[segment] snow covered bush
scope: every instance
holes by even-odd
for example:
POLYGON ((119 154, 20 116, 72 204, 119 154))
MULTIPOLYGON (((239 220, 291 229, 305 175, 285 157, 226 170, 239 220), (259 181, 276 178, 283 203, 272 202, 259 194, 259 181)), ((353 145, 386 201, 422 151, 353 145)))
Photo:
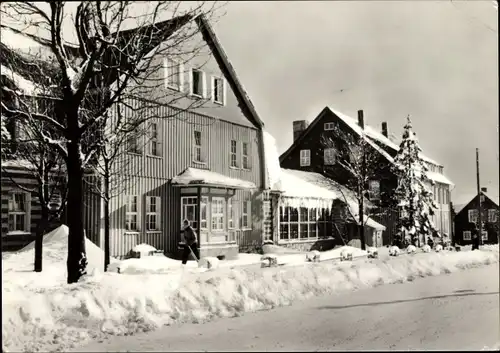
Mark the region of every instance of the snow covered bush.
POLYGON ((414 245, 409 245, 406 250, 407 255, 408 254, 412 254, 416 253, 417 249, 414 245))
POLYGON ((378 249, 374 247, 367 247, 368 257, 369 258, 378 258, 378 249))
POLYGON ((430 250, 432 250, 430 246, 426 244, 427 245, 422 246, 421 251, 422 249, 422 252, 428 253, 432 251, 430 250))
POLYGON ((215 269, 219 267, 219 259, 215 257, 204 257, 199 260, 198 264, 200 268, 215 269))
POLYGON ((443 246, 441 244, 437 244, 439 245, 436 245, 435 250, 437 252, 441 252, 443 250, 443 246))
POLYGON ((154 255, 154 254, 157 250, 156 248, 152 246, 145 243, 141 243, 132 248, 129 253, 129 257, 132 258, 140 258, 142 257, 154 255))
POLYGON ((389 255, 392 256, 398 256, 400 253, 400 249, 396 246, 391 246, 389 249, 389 255))
POLYGON ((317 250, 313 250, 306 254, 306 261, 311 262, 319 262, 320 260, 320 252, 317 250))
POLYGON ((277 256, 276 254, 266 254, 261 257, 261 267, 274 267, 278 265, 277 256))
POLYGON ((343 249, 341 252, 341 261, 352 261, 353 257, 353 253, 351 249, 343 249))

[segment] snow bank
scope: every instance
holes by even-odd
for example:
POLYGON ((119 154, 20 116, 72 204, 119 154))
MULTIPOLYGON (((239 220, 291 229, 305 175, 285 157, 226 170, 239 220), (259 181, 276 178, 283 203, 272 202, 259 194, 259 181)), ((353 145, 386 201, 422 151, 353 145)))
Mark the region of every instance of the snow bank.
POLYGON ((114 273, 98 274, 88 277, 86 281, 73 285, 61 285, 54 289, 22 288, 12 281, 4 285, 2 307, 4 324, 2 328, 3 351, 31 351, 64 350, 110 335, 120 335, 152 330, 167 325, 186 322, 199 323, 208 321, 218 317, 234 317, 246 312, 269 309, 315 296, 372 287, 383 284, 411 281, 416 278, 441 274, 499 262, 499 252, 497 247, 475 251, 423 254, 388 259, 341 263, 310 263, 306 266, 283 267, 273 268, 220 269, 203 273, 192 273, 188 271, 179 271, 171 274, 157 275, 126 276, 114 273))

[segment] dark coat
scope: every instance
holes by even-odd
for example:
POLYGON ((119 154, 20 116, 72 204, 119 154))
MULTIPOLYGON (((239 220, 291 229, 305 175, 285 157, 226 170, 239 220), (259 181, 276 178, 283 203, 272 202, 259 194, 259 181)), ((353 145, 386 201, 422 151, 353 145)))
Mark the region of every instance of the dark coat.
POLYGON ((197 237, 196 233, 191 226, 187 226, 183 231, 184 235, 184 239, 186 243, 187 244, 191 246, 193 244, 197 242, 197 237))

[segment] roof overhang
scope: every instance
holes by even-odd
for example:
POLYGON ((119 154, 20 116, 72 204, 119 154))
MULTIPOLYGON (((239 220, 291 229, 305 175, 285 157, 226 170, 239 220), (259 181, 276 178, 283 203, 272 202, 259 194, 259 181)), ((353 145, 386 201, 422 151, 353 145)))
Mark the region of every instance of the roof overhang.
POLYGON ((252 182, 226 176, 225 175, 207 170, 189 167, 175 177, 171 181, 173 187, 199 187, 222 188, 229 189, 248 190, 257 189, 256 185, 252 182))

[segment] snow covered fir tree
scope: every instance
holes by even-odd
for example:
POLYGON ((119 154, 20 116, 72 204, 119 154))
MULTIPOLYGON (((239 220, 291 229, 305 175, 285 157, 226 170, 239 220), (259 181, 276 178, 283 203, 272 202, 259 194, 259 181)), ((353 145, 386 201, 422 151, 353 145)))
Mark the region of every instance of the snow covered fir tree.
POLYGON ((405 239, 415 245, 420 246, 426 240, 427 236, 431 236, 435 230, 434 224, 431 219, 437 206, 433 199, 433 194, 429 186, 433 186, 434 182, 427 175, 428 169, 421 157, 422 148, 419 145, 416 134, 412 129, 412 124, 409 115, 407 120, 398 152, 394 160, 394 171, 398 178, 398 184, 395 194, 397 200, 400 213, 400 226, 405 239))

